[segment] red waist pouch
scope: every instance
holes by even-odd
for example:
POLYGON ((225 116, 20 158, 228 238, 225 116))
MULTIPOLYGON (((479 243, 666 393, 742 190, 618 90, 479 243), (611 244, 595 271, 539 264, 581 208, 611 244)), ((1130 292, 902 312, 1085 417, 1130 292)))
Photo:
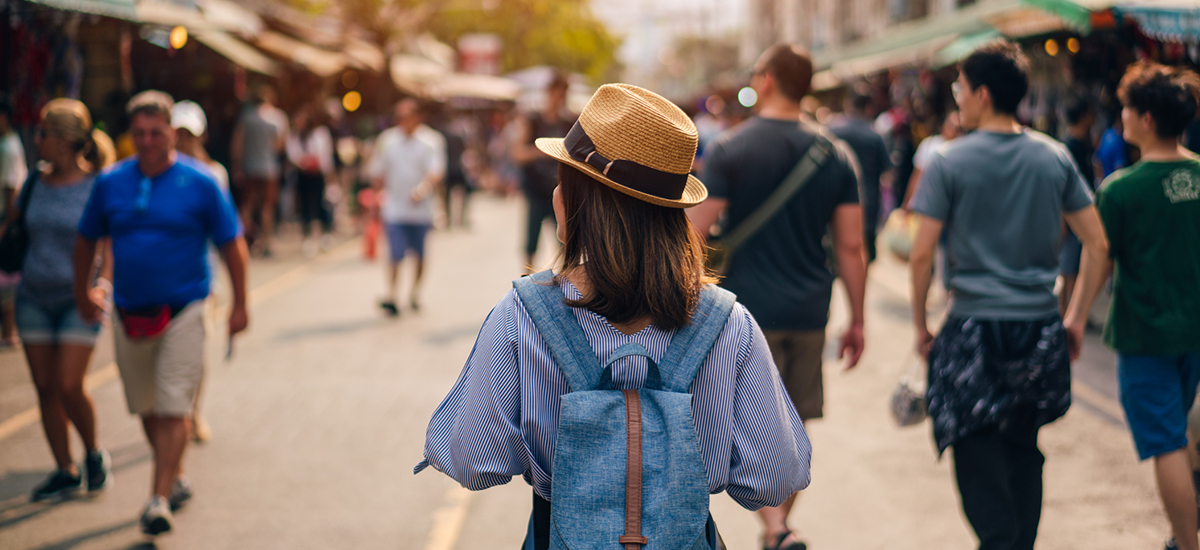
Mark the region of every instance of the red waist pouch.
POLYGON ((119 309, 123 328, 127 336, 132 339, 146 339, 158 337, 164 333, 169 325, 171 320, 175 316, 170 306, 165 305, 136 310, 119 309))

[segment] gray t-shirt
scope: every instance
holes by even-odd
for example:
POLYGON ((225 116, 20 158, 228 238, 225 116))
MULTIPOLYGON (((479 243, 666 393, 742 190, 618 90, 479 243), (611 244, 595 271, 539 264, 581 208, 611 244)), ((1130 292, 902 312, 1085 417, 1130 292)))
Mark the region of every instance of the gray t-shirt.
POLYGON ((249 177, 271 178, 279 176, 279 151, 278 146, 282 137, 288 134, 288 125, 286 116, 280 110, 268 105, 250 107, 244 111, 241 118, 243 137, 243 153, 241 170, 249 177))
POLYGON ((949 267, 947 276, 952 295, 951 315, 995 319, 1035 319, 1058 313, 1058 304, 1052 290, 1058 273, 1063 213, 1076 211, 1092 204, 1090 191, 1066 148, 1052 138, 1029 129, 1021 133, 1013 134, 978 131, 942 146, 928 163, 911 206, 912 211, 945 222, 949 267))
POLYGON ((73 253, 80 221, 96 177, 88 177, 75 183, 53 186, 39 180, 33 188, 24 214, 29 236, 29 245, 22 269, 22 279, 19 289, 23 296, 45 304, 52 304, 71 299, 74 280, 73 253))

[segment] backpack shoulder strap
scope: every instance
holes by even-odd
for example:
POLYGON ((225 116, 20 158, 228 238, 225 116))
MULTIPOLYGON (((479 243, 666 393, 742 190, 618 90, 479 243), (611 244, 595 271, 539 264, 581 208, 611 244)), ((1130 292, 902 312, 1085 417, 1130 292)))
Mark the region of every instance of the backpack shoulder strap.
POLYGON ((679 329, 673 337, 663 357, 660 368, 664 390, 683 393, 687 392, 728 320, 737 297, 729 291, 713 285, 707 285, 702 291, 699 304, 692 316, 690 324, 679 329))
POLYGON ((566 377, 571 391, 585 391, 595 389, 600 380, 601 368, 593 350, 572 310, 564 304, 562 292, 554 282, 553 273, 548 270, 529 276, 516 279, 513 284, 523 305, 543 339, 549 347, 553 358, 566 377))

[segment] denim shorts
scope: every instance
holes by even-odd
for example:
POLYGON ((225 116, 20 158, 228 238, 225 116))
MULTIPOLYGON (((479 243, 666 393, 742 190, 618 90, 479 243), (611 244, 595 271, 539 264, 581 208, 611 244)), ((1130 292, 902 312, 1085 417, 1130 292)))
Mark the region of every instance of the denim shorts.
POLYGON ((29 298, 18 293, 16 301, 16 323, 21 341, 27 345, 43 345, 70 344, 88 347, 93 347, 101 326, 99 322, 90 324, 83 321, 78 312, 73 298, 61 299, 47 304, 29 298))
POLYGON ((1120 397, 1139 457, 1143 460, 1185 448, 1187 444, 1187 416, 1195 399, 1200 378, 1200 352, 1183 354, 1151 355, 1118 354, 1118 374, 1120 397))
POLYGON ((405 256, 407 251, 411 250, 418 258, 423 258, 424 254, 426 235, 430 226, 426 224, 388 223, 385 227, 390 249, 390 257, 393 262, 400 262, 405 256))

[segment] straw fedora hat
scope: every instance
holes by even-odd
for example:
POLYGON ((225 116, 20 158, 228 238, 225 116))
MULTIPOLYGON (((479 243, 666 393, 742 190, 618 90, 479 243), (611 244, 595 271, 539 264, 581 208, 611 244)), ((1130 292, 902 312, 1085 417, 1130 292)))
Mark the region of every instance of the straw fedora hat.
POLYGON ((599 88, 582 111, 577 122, 565 138, 539 138, 534 142, 537 148, 561 162, 574 167, 598 181, 620 192, 652 204, 674 208, 685 208, 701 203, 707 196, 707 191, 700 180, 689 174, 697 147, 698 133, 693 123, 681 109, 661 96, 639 87, 625 84, 608 84, 599 88))

